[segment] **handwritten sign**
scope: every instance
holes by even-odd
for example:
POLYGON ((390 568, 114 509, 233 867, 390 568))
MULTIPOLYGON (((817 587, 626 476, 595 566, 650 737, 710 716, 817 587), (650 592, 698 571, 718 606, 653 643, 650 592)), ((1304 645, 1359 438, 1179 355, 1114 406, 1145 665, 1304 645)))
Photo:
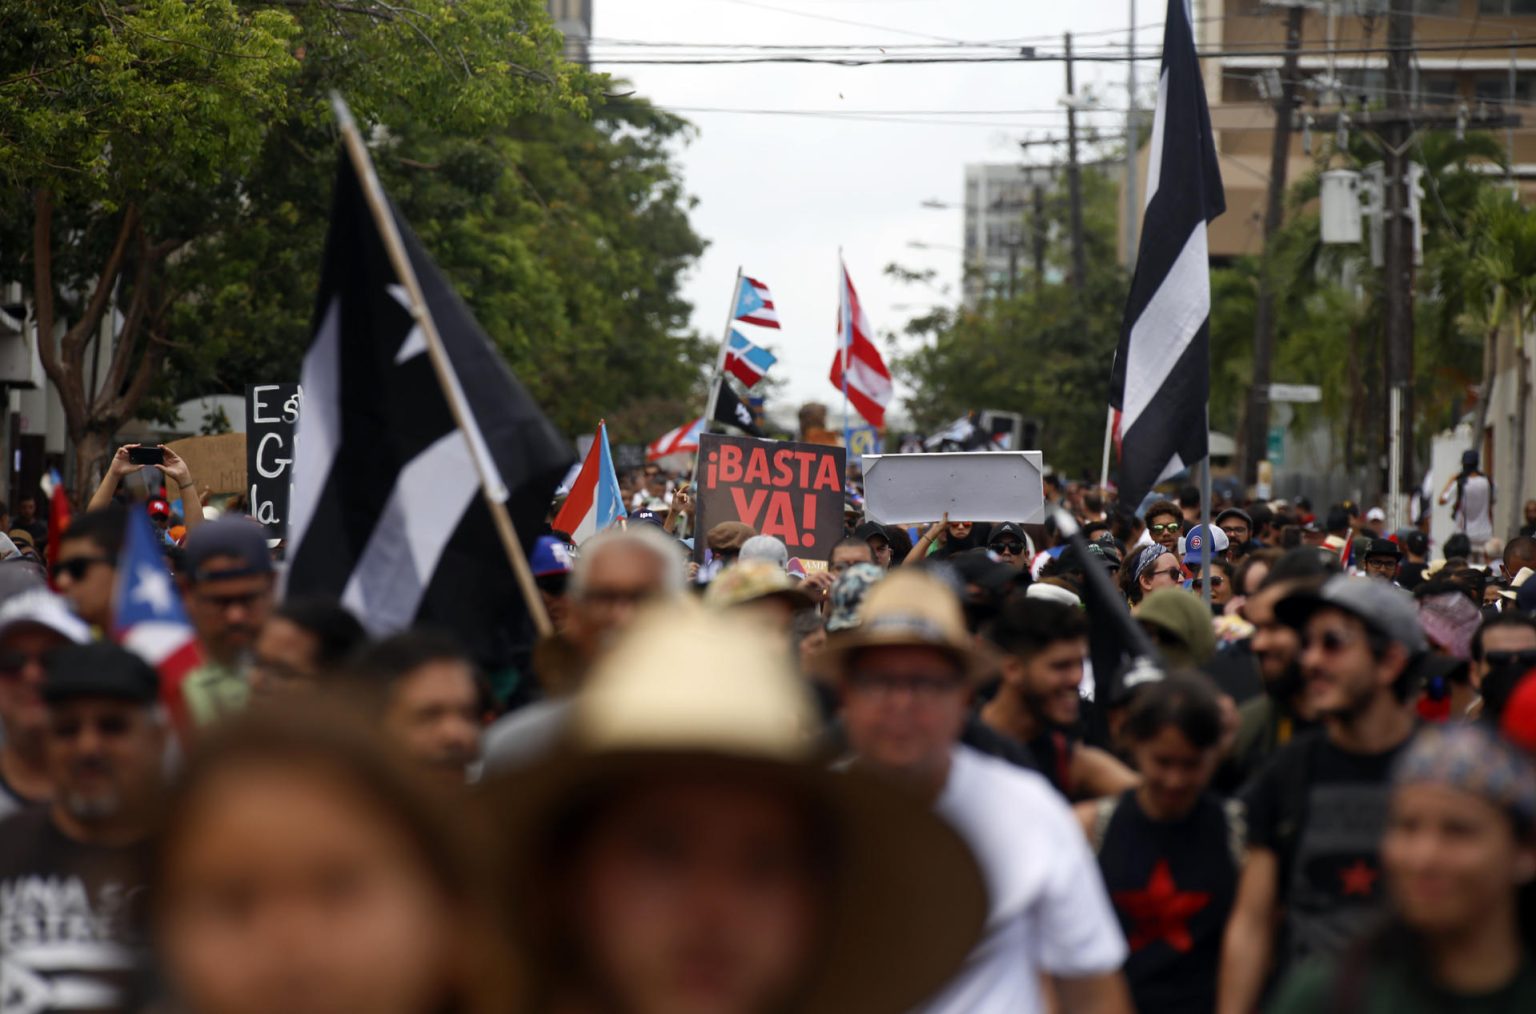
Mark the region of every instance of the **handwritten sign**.
POLYGON ((794 556, 824 558, 843 535, 843 503, 846 453, 843 448, 712 434, 701 434, 697 509, 701 534, 720 522, 737 521, 782 540, 794 556))
POLYGON ((198 489, 217 494, 234 494, 245 490, 247 457, 246 450, 246 435, 241 433, 227 433, 215 435, 191 437, 170 442, 165 445, 187 463, 198 489))
POLYGON ((285 536, 291 483, 294 431, 302 400, 302 391, 297 383, 251 385, 246 388, 246 469, 249 482, 249 507, 251 516, 266 526, 272 539, 285 536))

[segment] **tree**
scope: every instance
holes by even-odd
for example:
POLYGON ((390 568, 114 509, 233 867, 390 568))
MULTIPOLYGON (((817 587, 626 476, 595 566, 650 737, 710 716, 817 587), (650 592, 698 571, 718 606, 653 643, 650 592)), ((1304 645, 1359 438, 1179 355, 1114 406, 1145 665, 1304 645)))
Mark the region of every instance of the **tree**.
MULTIPOLYGON (((1083 175, 1085 246, 1089 268, 1082 294, 1065 283, 1070 256, 1064 187, 1058 186, 1048 201, 1046 278, 1030 279, 1028 283, 1002 287, 973 310, 942 308, 908 322, 905 333, 922 341, 917 351, 894 358, 894 367, 915 391, 907 404, 919 428, 931 429, 975 408, 1015 411, 1040 422, 1039 439, 1055 469, 1072 474, 1097 474, 1102 449, 1111 359, 1116 348, 1128 280, 1116 261, 1116 191, 1112 180, 1101 172, 1086 169, 1083 175)), ((894 265, 887 273, 913 282, 921 278, 894 265)), ((1027 235, 1034 224, 1020 222, 1027 235)))
MULTIPOLYGON (((378 0, 257 2, 158 0, 80 4, 63 0, 0 0, 0 244, 0 277, 29 279, 44 369, 63 402, 67 433, 77 454, 73 485, 79 495, 106 457, 110 435, 140 408, 168 360, 195 373, 234 345, 186 329, 189 306, 228 304, 229 291, 209 286, 222 256, 241 246, 244 211, 268 194, 251 182, 254 171, 284 161, 313 159, 329 134, 326 91, 339 87, 370 123, 426 121, 446 133, 470 134, 536 111, 566 110, 579 105, 547 15, 535 0, 378 0), (98 335, 114 344, 100 390, 90 389, 85 365, 89 340, 98 335)), ((318 254, 301 275, 266 280, 302 290, 311 286, 318 254)), ((263 345, 260 317, 245 320, 244 344, 263 345)), ((291 214, 299 205, 290 203, 272 214, 291 214)), ((263 237, 277 249, 281 236, 263 237)))

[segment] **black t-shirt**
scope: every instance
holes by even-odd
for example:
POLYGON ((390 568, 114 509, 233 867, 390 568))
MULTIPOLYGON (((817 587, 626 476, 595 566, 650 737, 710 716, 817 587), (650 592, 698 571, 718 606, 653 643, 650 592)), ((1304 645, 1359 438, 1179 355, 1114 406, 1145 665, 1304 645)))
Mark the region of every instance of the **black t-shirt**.
POLYGON ((1224 928, 1234 901, 1239 871, 1233 855, 1230 828, 1223 802, 1208 792, 1186 818, 1157 823, 1145 815, 1131 790, 1120 797, 1099 847, 1099 866, 1131 951, 1124 970, 1138 1014, 1207 1014, 1215 1008, 1217 979, 1224 928))
POLYGON ((140 935, 143 885, 144 851, 139 847, 121 849, 83 844, 65 836, 54 824, 49 809, 37 806, 0 821, 0 979, 0 1012, 34 1014, 55 1011, 120 1011, 141 965, 140 935))
POLYGON ((1397 584, 1406 590, 1411 591, 1424 582, 1427 564, 1405 561, 1400 566, 1397 579, 1397 584))
POLYGON ((1277 752, 1245 792, 1250 843, 1274 850, 1280 860, 1278 896, 1285 908, 1284 941, 1277 956, 1282 970, 1314 957, 1335 957, 1380 914, 1383 896, 1377 847, 1386 821, 1391 768, 1407 741, 1384 753, 1365 755, 1346 752, 1333 744, 1322 730, 1315 730, 1297 738, 1277 752))

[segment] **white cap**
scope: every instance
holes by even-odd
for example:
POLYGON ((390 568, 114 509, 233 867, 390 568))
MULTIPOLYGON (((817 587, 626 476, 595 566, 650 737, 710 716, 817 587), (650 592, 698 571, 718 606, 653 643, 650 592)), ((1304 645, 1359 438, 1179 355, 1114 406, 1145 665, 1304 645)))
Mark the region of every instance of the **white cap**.
POLYGON ((38 590, 16 595, 0 606, 0 640, 18 626, 30 624, 48 629, 76 643, 83 644, 90 641, 90 630, 87 624, 72 612, 63 598, 46 591, 38 590))
POLYGON ((1385 522, 1386 518, 1384 510, 1379 507, 1372 507, 1365 513, 1365 520, 1372 521, 1385 522))

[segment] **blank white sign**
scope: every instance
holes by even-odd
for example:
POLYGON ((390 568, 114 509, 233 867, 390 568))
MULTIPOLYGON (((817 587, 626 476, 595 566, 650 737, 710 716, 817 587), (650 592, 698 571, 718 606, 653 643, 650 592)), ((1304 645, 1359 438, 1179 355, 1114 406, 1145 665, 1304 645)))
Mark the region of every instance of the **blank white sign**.
POLYGON ((865 511, 868 518, 882 524, 911 524, 936 521, 947 512, 952 521, 1044 523, 1043 454, 1037 451, 866 455, 862 458, 865 492, 865 511))

